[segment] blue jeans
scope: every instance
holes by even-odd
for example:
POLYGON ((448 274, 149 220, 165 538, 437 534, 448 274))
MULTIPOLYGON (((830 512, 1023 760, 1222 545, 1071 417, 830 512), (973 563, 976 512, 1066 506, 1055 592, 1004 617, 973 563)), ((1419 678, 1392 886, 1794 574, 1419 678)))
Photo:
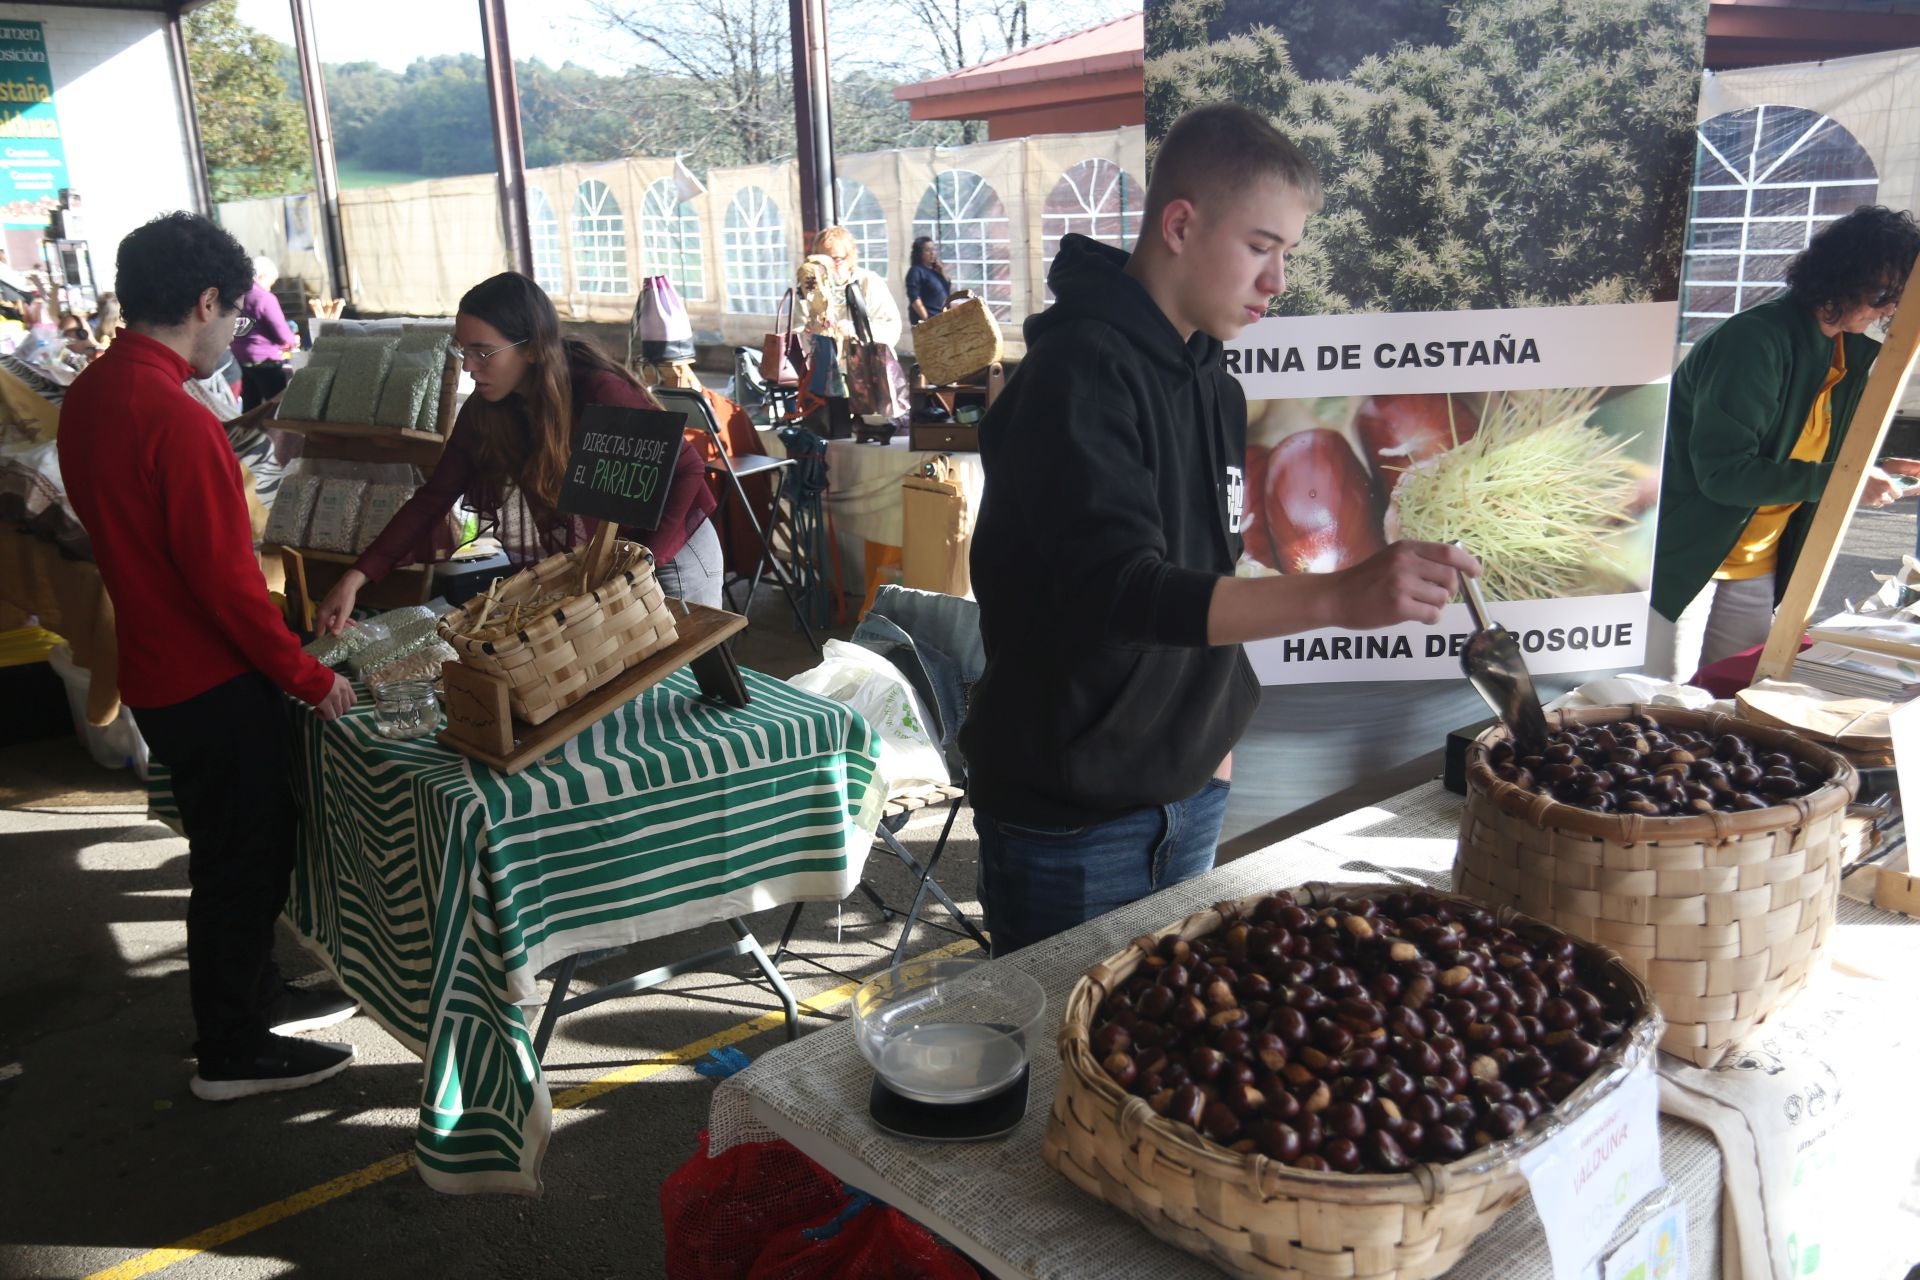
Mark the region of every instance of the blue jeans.
POLYGON ((1203 873, 1213 868, 1230 788, 1228 783, 1215 778, 1189 799, 1169 805, 1144 808, 1101 824, 1062 828, 1024 826, 998 820, 976 809, 975 821, 979 839, 978 888, 994 957, 1002 956, 1203 873))

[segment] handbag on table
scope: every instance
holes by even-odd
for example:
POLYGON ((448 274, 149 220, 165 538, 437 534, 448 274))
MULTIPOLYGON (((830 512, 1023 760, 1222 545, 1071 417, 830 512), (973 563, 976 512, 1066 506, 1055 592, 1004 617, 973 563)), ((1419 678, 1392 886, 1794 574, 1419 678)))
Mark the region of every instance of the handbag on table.
POLYGON ((792 324, 795 291, 789 288, 776 308, 774 320, 775 330, 764 334, 761 345, 760 373, 763 380, 771 386, 792 388, 800 385, 806 358, 792 324))
POLYGON ((897 355, 891 345, 874 340, 868 315, 857 286, 849 284, 847 291, 848 308, 855 328, 855 339, 850 345, 847 375, 851 411, 856 417, 884 419, 891 430, 905 426, 910 412, 909 387, 897 355))

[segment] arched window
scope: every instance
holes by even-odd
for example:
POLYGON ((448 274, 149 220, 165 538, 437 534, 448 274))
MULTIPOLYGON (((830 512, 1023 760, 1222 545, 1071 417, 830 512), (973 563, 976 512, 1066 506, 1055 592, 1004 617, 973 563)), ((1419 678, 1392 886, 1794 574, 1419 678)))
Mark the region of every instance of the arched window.
POLYGON ((918 203, 913 228, 915 237, 926 235, 934 238, 955 288, 971 290, 987 303, 993 316, 1004 323, 1012 320, 1012 279, 1008 218, 1000 197, 980 175, 963 169, 939 172, 918 203))
POLYGON ((1767 105, 1720 114, 1699 126, 1696 171, 1685 255, 1680 339, 1684 344, 1696 341, 1727 317, 1783 292, 1785 265, 1822 227, 1861 204, 1872 203, 1877 192, 1877 170, 1869 154, 1846 129, 1828 117, 1803 108, 1767 105))
POLYGON ((781 211, 769 194, 757 186, 742 187, 729 204, 723 221, 723 264, 727 311, 755 315, 772 315, 790 282, 793 270, 781 211))
POLYGON ((566 278, 561 250, 559 222, 551 201, 543 189, 528 186, 528 212, 532 254, 536 282, 550 294, 563 294, 566 290, 566 278))
POLYGON ((885 279, 889 270, 890 258, 886 221, 877 199, 865 185, 855 180, 836 178, 840 224, 852 234, 857 246, 857 263, 885 279))
POLYGON ((623 212, 609 187, 596 179, 580 183, 574 202, 572 224, 574 276, 580 293, 618 295, 631 293, 623 212))
POLYGON ((704 300, 704 271, 702 257, 700 220, 692 205, 680 199, 675 183, 668 178, 653 183, 643 198, 640 220, 643 262, 648 271, 667 274, 683 299, 693 301, 704 300))
MULTIPOLYGON (((1059 179, 1047 197, 1042 211, 1043 261, 1050 266, 1065 235, 1076 232, 1122 249, 1131 249, 1141 230, 1145 193, 1139 182, 1114 162, 1096 157, 1076 164, 1059 179)), ((1046 298, 1053 300, 1049 287, 1046 298)))

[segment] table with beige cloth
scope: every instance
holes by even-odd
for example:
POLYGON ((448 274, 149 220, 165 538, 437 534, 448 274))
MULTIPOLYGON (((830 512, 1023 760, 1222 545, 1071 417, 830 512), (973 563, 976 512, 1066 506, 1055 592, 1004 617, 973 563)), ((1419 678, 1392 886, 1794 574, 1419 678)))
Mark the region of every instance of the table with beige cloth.
MULTIPOLYGON (((1098 1277, 1102 1280, 1219 1276, 1212 1265, 1160 1241, 1127 1216, 1083 1193, 1043 1163, 1039 1149, 1061 1069, 1053 1037, 1067 994, 1084 971, 1141 935, 1222 900, 1311 881, 1390 881, 1444 888, 1448 882, 1462 800, 1431 783, 1343 817, 998 961, 1031 973, 1046 990, 1048 1033, 1031 1043, 1031 1099, 1021 1128, 1002 1141, 956 1145, 917 1144, 881 1133, 865 1114, 871 1075, 846 1023, 770 1052, 718 1089, 710 1113, 712 1153, 737 1143, 785 1138, 832 1172, 929 1226, 997 1277, 1098 1277)), ((1730 1173, 1709 1130, 1665 1114, 1661 1118, 1662 1160, 1673 1204, 1686 1208, 1692 1275, 1697 1280, 1758 1280, 1766 1271, 1741 1267, 1742 1231, 1750 1241, 1759 1215, 1751 1204, 1729 1208, 1722 1194, 1730 1173)), ((1528 1201, 1503 1216, 1448 1275, 1456 1280, 1550 1280, 1553 1270, 1539 1218, 1528 1201)), ((1842 899, 1833 952, 1866 956, 1896 943, 1907 962, 1920 958, 1920 923, 1842 899)), ((1909 1214, 1892 1226, 1876 1219, 1873 1231, 1914 1230, 1920 1219, 1909 1214)), ((1668 1109, 1673 1060, 1663 1058, 1663 1111, 1668 1109)), ((1632 1217, 1615 1238, 1615 1246, 1647 1219, 1632 1217)))

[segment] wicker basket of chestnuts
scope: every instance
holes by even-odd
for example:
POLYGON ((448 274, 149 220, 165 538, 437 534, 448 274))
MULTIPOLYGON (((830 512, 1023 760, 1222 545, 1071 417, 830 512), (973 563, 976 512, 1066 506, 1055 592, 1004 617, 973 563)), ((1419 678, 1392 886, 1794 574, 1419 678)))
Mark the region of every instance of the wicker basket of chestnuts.
POLYGON ((1540 756, 1519 756, 1502 728, 1489 729, 1468 749, 1468 794, 1453 874, 1453 888, 1474 899, 1519 910, 1612 949, 1648 981, 1667 1024, 1662 1048, 1701 1066, 1711 1066, 1745 1033, 1802 986, 1820 958, 1836 911, 1844 812, 1857 788, 1857 776, 1844 757, 1784 730, 1676 707, 1588 707, 1550 715, 1551 742, 1540 756))
POLYGON ((1382 885, 1317 885, 1220 904, 1143 939, 1090 971, 1070 993, 1060 1037, 1062 1072, 1042 1150, 1048 1163, 1083 1189, 1131 1213, 1158 1236, 1249 1277, 1345 1276, 1365 1280, 1422 1280, 1447 1272, 1471 1242, 1527 1194, 1516 1161, 1650 1056, 1660 1025, 1646 985, 1613 954, 1510 910, 1493 911, 1453 895, 1382 885))

